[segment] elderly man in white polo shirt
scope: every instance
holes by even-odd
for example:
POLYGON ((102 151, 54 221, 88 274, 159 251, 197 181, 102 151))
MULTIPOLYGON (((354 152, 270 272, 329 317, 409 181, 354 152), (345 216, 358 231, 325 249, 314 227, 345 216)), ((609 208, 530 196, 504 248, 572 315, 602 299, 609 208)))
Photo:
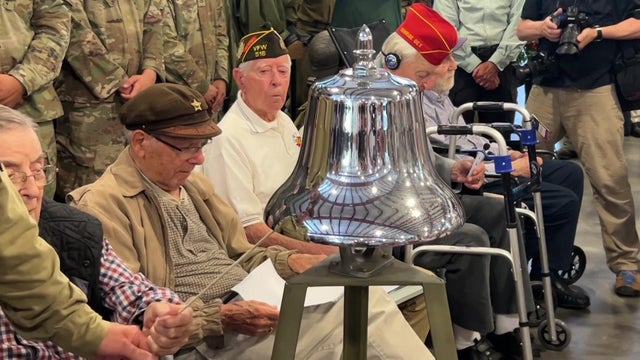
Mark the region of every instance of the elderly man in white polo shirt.
MULTIPOLYGON (((239 43, 239 66, 232 72, 240 90, 235 102, 219 123, 222 133, 204 148, 205 156, 203 171, 212 180, 218 194, 228 201, 238 214, 249 242, 255 243, 271 230, 263 220, 264 208, 272 195, 285 181, 294 169, 298 156, 302 138, 290 118, 281 109, 286 99, 290 76, 291 61, 284 43, 278 33, 270 27, 244 36, 239 43)), ((427 318, 423 296, 418 296, 399 305, 404 316, 419 337, 424 340, 427 334, 427 318)), ((310 254, 331 254, 338 251, 336 247, 302 241, 275 233, 268 238, 265 246, 278 245, 310 254)))
MULTIPOLYGON (((301 143, 301 136, 290 118, 281 109, 286 101, 291 69, 291 60, 280 36, 271 27, 247 35, 241 39, 239 47, 239 65, 232 73, 240 89, 236 101, 222 119, 219 125, 224 132, 205 148, 204 172, 214 183, 217 193, 230 203, 240 217, 249 242, 255 243, 271 230, 263 221, 264 208, 272 195, 284 182, 291 173, 297 160, 301 143)), ((279 234, 268 237, 266 246, 277 245, 311 254, 331 254, 337 252, 337 247, 301 241, 279 234)))

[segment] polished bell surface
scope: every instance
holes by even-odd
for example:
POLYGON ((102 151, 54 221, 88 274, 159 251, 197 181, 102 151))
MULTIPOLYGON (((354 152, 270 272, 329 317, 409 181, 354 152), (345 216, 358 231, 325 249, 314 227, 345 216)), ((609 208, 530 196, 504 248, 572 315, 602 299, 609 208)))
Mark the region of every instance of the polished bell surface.
POLYGON ((270 228, 291 220, 306 228, 308 239, 315 242, 346 246, 392 246, 428 241, 447 235, 463 224, 464 214, 457 197, 437 174, 429 156, 429 144, 422 115, 419 90, 415 82, 396 76, 374 65, 371 32, 364 25, 358 35, 355 65, 332 77, 317 82, 311 87, 300 157, 292 174, 273 196, 265 209, 265 218, 270 228))

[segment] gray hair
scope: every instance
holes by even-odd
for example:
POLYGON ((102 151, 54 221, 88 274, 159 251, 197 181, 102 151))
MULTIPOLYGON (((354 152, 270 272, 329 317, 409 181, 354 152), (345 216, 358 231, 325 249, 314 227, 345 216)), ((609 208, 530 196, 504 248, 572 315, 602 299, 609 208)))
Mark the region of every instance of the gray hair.
POLYGON ((132 133, 133 131, 126 128, 123 128, 123 133, 125 141, 125 145, 130 145, 131 143, 132 133))
POLYGON ((384 42, 381 48, 381 51, 378 55, 376 61, 379 64, 384 64, 384 54, 388 54, 393 53, 397 54, 402 60, 402 62, 407 63, 412 62, 420 56, 419 52, 404 39, 399 35, 395 32, 391 33, 384 42))
POLYGON ((18 111, 3 105, 0 105, 0 131, 4 131, 11 130, 19 128, 29 128, 35 131, 39 130, 38 129, 38 125, 28 116, 18 111))

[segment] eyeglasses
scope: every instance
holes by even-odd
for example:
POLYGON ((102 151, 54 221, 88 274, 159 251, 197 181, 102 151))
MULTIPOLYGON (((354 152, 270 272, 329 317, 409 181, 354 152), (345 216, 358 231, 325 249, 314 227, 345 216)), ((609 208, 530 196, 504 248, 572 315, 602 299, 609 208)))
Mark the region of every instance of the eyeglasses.
POLYGON ((54 181, 57 170, 58 169, 51 165, 47 165, 39 169, 34 171, 28 175, 24 172, 18 171, 9 172, 8 175, 9 178, 12 182, 18 189, 22 189, 26 184, 29 177, 33 177, 35 182, 38 187, 43 187, 53 182, 54 181))
POLYGON ((209 143, 212 139, 204 139, 200 146, 179 147, 169 142, 154 134, 148 133, 151 137, 178 152, 189 157, 194 155, 201 151, 203 147, 209 143))

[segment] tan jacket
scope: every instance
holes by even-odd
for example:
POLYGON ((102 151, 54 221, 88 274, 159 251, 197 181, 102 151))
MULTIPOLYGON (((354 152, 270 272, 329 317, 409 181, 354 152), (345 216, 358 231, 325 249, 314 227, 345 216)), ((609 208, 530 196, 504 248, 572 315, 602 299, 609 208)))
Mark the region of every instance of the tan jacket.
MULTIPOLYGON (((133 272, 141 272, 157 285, 175 289, 175 280, 166 234, 166 223, 159 211, 160 207, 152 193, 145 185, 143 179, 130 155, 128 146, 116 160, 95 183, 76 189, 67 196, 67 202, 97 217, 103 224, 104 233, 119 256, 133 272)), ((206 227, 216 240, 221 249, 226 249, 229 258, 236 259, 251 248, 238 217, 231 207, 215 193, 212 184, 203 174, 193 172, 184 186, 206 227)), ((272 259, 277 271, 285 278, 294 274, 287 264, 288 256, 294 252, 273 246, 256 250, 241 263, 242 268, 249 272, 267 259, 272 259)), ((219 323, 219 302, 216 309, 209 309, 206 317, 209 324, 203 335, 219 335, 223 333, 219 323)))
POLYGON ((0 175, 0 305, 14 328, 21 336, 33 340, 49 340, 78 355, 87 357, 96 353, 109 325, 87 306, 84 294, 77 288, 60 272, 58 256, 52 248, 43 240, 39 238, 37 226, 28 214, 22 201, 3 170, 0 175))

